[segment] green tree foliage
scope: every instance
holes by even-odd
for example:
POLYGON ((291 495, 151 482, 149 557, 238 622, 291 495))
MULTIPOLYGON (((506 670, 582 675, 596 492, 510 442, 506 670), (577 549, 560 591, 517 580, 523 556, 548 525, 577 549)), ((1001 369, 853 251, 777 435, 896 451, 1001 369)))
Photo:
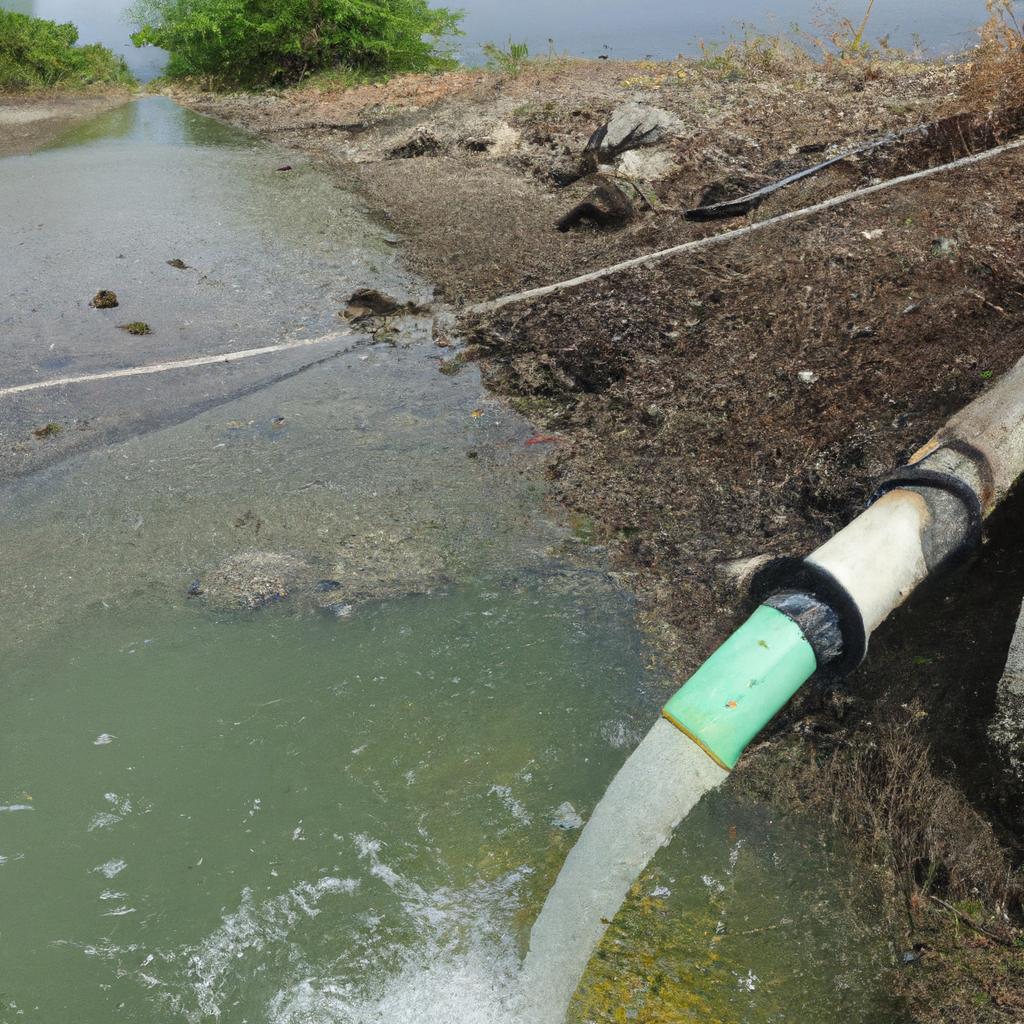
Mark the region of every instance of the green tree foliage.
POLYGON ((72 23, 61 24, 23 14, 0 10, 0 90, 13 91, 32 89, 62 87, 73 88, 101 84, 131 85, 135 80, 124 61, 101 44, 77 45, 78 31, 72 23))
POLYGON ((295 83, 312 73, 343 66, 367 73, 421 71, 452 66, 452 62, 437 50, 441 37, 456 32, 460 14, 444 9, 431 9, 428 0, 137 0, 128 15, 140 28, 132 37, 136 45, 154 44, 170 52, 167 77, 201 77, 221 85, 248 86, 295 83))

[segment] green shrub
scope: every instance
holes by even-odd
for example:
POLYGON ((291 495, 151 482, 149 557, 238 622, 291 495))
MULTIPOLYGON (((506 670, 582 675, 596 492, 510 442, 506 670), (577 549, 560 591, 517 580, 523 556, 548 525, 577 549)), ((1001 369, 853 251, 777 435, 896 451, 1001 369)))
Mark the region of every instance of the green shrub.
POLYGON ((513 78, 518 77, 525 68, 529 58, 529 51, 526 42, 514 43, 510 37, 507 48, 503 49, 493 43, 488 43, 483 46, 483 51, 488 60, 488 65, 499 70, 513 78))
POLYGON ((427 0, 137 0, 128 15, 140 28, 131 38, 139 46, 150 44, 165 48, 171 56, 165 72, 169 78, 196 77, 224 86, 252 86, 294 84, 309 75, 339 66, 372 73, 422 71, 453 66, 454 62, 437 50, 441 36, 455 33, 461 15, 442 8, 430 9, 427 0))
POLYGON ((18 90, 60 87, 81 87, 98 84, 133 85, 134 79, 123 60, 101 44, 77 45, 78 31, 72 23, 61 24, 23 14, 0 10, 0 90, 18 90))

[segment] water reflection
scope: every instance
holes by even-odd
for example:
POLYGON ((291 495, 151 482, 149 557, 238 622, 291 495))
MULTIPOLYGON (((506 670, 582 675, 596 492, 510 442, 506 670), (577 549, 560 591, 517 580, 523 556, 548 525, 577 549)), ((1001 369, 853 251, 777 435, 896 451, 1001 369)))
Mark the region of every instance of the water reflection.
POLYGON ((203 147, 251 147, 253 140, 242 131, 195 114, 162 97, 148 97, 142 100, 116 108, 90 120, 76 124, 44 148, 59 149, 96 143, 123 144, 189 145, 203 147))

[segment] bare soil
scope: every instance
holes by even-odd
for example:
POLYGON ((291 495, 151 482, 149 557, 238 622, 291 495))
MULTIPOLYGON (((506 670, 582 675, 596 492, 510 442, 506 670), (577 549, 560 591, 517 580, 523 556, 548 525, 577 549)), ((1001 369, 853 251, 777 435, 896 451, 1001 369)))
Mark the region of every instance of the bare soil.
MULTIPOLYGON (((582 538, 609 546, 621 579, 639 594, 642 624, 677 679, 692 671, 735 626, 744 606, 728 572, 732 562, 758 554, 804 554, 863 509, 879 476, 902 462, 951 415, 1024 354, 1024 153, 903 186, 712 250, 637 269, 488 316, 462 317, 463 359, 479 359, 488 385, 533 419, 551 444, 551 488, 582 538)), ((1006 138, 1020 123, 971 107, 962 88, 969 70, 947 62, 758 60, 755 52, 717 63, 539 62, 514 79, 477 70, 332 93, 297 91, 275 96, 179 95, 191 106, 318 155, 358 186, 405 242, 408 261, 435 282, 456 312, 476 302, 563 278, 724 229, 683 220, 688 207, 742 194, 867 139, 961 113, 952 130, 848 160, 770 198, 747 221, 763 219, 878 180, 946 161, 1006 138), (556 230, 556 222, 601 182, 622 180, 623 170, 592 175, 582 162, 584 146, 617 106, 631 100, 672 113, 680 127, 643 156, 632 176, 646 194, 620 228, 556 230)), ((986 748, 985 724, 1024 586, 1024 560, 1019 553, 1020 500, 994 519, 981 561, 937 592, 923 595, 879 631, 866 664, 844 688, 809 690, 776 722, 769 744, 749 758, 763 779, 784 770, 795 743, 804 757, 856 757, 872 722, 886 722, 917 701, 908 727, 935 774, 998 840, 985 871, 1014 873, 1022 862, 1021 781, 1007 778, 986 748)), ((1024 1001, 1020 957, 979 935, 924 898, 900 927, 927 930, 935 971, 896 977, 918 1021, 1019 1021, 1024 1001), (999 976, 996 988, 975 982, 984 970, 999 976)), ((999 915, 1008 930, 1021 918, 1007 886, 1000 899, 980 897, 979 914, 999 915)))
POLYGON ((14 94, 0 93, 0 157, 28 154, 51 141, 73 124, 121 105, 129 100, 131 95, 127 90, 104 90, 71 93, 62 91, 35 92, 14 94))

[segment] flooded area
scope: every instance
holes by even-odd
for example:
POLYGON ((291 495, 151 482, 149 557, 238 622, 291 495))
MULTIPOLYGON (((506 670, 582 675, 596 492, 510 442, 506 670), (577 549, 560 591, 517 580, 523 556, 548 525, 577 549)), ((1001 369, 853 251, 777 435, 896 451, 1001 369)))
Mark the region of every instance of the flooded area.
MULTIPOLYGON (((386 343, 347 329, 337 315, 355 286, 373 286, 420 300, 432 289, 403 270, 393 238, 321 170, 153 97, 85 124, 42 153, 0 161, 6 247, 0 265, 14 300, 3 319, 5 383, 258 346, 337 330, 335 343, 234 364, 36 391, 2 400, 0 427, 9 450, 0 496, 3 531, 0 787, 0 1022, 108 1021, 342 1024, 510 1021, 518 1011, 517 974, 533 921, 584 820, 655 716, 670 683, 652 672, 626 595, 594 550, 546 513, 543 445, 527 446, 531 426, 482 391, 475 369, 443 377, 425 318, 407 318, 386 343), (87 299, 101 286, 119 292, 119 309, 89 310, 87 299), (139 318, 154 325, 152 336, 129 338, 116 325, 139 318), (35 439, 31 430, 52 421, 61 431, 35 439)), ((821 837, 723 793, 701 803, 610 931, 572 1013, 580 1020, 655 1019, 658 992, 679 994, 672 1020, 815 1021, 880 1019, 879 967, 891 953, 849 894, 852 866, 821 837)))

